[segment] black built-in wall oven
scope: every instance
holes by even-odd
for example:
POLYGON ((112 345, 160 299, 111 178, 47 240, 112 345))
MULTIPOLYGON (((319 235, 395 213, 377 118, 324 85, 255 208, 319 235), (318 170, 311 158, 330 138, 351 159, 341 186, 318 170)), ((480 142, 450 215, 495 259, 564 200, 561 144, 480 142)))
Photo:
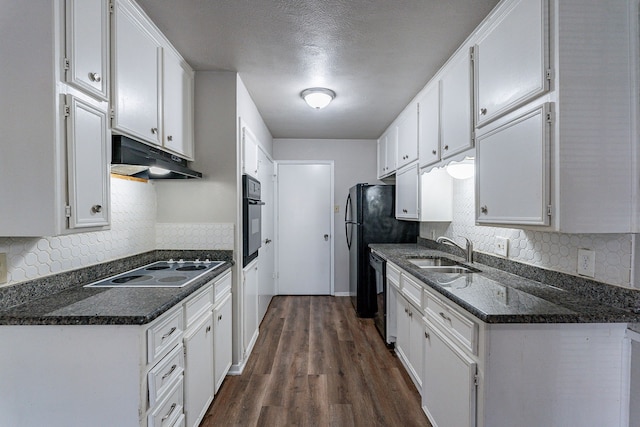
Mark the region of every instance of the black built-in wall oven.
POLYGON ((265 203, 261 201, 261 191, 260 182, 256 179, 248 175, 243 175, 242 179, 243 191, 243 266, 245 266, 258 256, 258 250, 261 245, 261 208, 265 203))

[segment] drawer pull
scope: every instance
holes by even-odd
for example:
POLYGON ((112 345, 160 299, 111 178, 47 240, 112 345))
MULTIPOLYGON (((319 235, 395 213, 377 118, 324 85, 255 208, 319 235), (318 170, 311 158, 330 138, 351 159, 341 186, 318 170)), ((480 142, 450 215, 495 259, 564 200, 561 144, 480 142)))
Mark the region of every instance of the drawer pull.
POLYGON ((173 403, 170 408, 170 409, 166 415, 162 417, 161 421, 163 422, 167 420, 171 415, 175 409, 176 409, 177 405, 176 403, 173 403))
POLYGON ((451 322, 451 318, 447 316, 446 316, 444 312, 439 312, 440 315, 443 319, 448 321, 451 322))
POLYGON ((161 340, 163 340, 167 338, 173 334, 176 330, 177 329, 174 325, 166 334, 161 337, 161 340))
POLYGON ((430 335, 426 330, 424 333, 426 339, 430 339, 430 335))
POLYGON ((206 334, 207 333, 211 331, 211 326, 209 326, 211 325, 207 326, 206 330, 206 334))
POLYGON ((164 380, 168 377, 174 372, 178 365, 174 364, 169 371, 164 374, 161 379, 164 380))
POLYGON ((222 315, 219 315, 218 317, 218 321, 221 321, 222 319, 222 315))

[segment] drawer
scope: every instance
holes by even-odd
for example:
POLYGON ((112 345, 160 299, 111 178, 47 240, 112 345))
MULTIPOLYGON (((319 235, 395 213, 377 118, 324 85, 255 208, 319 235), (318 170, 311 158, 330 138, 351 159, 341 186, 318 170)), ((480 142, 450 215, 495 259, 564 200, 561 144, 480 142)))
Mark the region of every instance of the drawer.
POLYGON ((151 325, 147 331, 147 360, 150 364, 154 363, 158 360, 178 343, 182 342, 182 337, 184 330, 184 323, 182 305, 179 308, 167 313, 158 319, 151 325))
POLYGON ((212 284, 206 285, 194 295, 190 297, 184 305, 185 311, 185 320, 186 328, 189 328, 202 314, 212 310, 214 298, 214 292, 212 284))
POLYGON ((401 274, 400 269, 393 264, 386 262, 386 276, 388 283, 398 289, 400 289, 400 276, 401 274))
POLYGON ((176 421, 172 427, 185 427, 185 416, 183 413, 177 421, 176 421))
POLYGON ((168 354, 154 367, 149 371, 148 376, 149 402, 150 406, 154 406, 157 401, 162 399, 167 394, 170 387, 182 374, 184 370, 184 354, 182 345, 178 345, 168 354))
POLYGON ((425 310, 428 317, 434 322, 441 327, 464 348, 468 350, 473 354, 477 354, 477 345, 478 325, 455 308, 441 299, 433 296, 431 293, 427 293, 426 298, 425 310))
POLYGON ((215 289, 215 302, 220 301, 227 294, 231 292, 232 282, 231 270, 230 272, 225 273, 223 277, 217 280, 214 285, 215 289))
POLYGON ((411 302, 419 308, 421 308, 422 304, 423 286, 415 280, 405 275, 402 275, 401 282, 402 283, 401 290, 402 294, 411 302))
POLYGON ((171 389, 168 396, 154 408, 148 416, 148 427, 169 427, 174 425, 179 419, 183 413, 184 400, 183 399, 183 379, 181 378, 171 389))

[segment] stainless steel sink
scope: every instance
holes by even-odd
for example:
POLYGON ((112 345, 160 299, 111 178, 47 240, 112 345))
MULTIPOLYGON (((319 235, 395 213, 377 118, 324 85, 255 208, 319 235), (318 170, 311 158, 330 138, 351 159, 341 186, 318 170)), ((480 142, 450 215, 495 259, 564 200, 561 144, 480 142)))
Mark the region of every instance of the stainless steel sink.
POLYGON ((478 270, 462 266, 434 266, 430 267, 420 267, 423 269, 430 272, 437 273, 452 273, 456 274, 465 273, 471 273, 478 272, 478 270))
POLYGON ((408 259, 409 262, 421 269, 435 273, 450 273, 454 274, 469 273, 475 273, 480 272, 480 270, 460 264, 459 262, 447 258, 439 257, 427 257, 423 258, 416 258, 408 259))

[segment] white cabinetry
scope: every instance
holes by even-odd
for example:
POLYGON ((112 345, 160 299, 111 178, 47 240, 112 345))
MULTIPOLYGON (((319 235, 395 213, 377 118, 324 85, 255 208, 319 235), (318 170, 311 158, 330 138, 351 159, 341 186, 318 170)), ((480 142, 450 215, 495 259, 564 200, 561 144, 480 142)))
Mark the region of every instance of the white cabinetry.
POLYGON ((382 178, 395 173, 397 166, 396 160, 397 158, 397 142, 398 134, 397 127, 393 126, 381 137, 378 140, 378 178, 382 178))
POLYGON ((476 101, 475 118, 478 127, 523 104, 548 90, 550 75, 548 71, 548 0, 519 0, 510 2, 501 15, 496 17, 489 30, 477 40, 474 53, 476 101))
POLYGON ((551 125, 548 119, 547 105, 540 105, 531 111, 512 117, 504 123, 498 121, 496 127, 490 126, 483 128, 483 134, 477 136, 477 157, 476 161, 478 169, 476 184, 476 219, 478 223, 491 223, 545 225, 549 224, 549 182, 548 177, 549 133, 551 125))
MULTIPOLYGON (((0 104, 4 113, 0 117, 0 129, 5 140, 0 157, 0 199, 6 202, 0 204, 0 236, 53 236, 73 231, 98 230, 109 224, 109 164, 101 160, 109 157, 109 132, 103 117, 109 104, 90 87, 78 83, 71 86, 65 82, 82 80, 85 65, 101 73, 107 64, 99 62, 107 55, 108 38, 104 32, 107 27, 108 15, 104 13, 105 2, 64 2, 59 0, 42 4, 38 2, 18 2, 2 9, 0 16, 0 38, 8 42, 0 44, 0 58, 10 58, 11 66, 5 68, 0 84, 0 104), (86 26, 89 33, 99 34, 95 46, 87 47, 80 41, 84 36, 86 26), (65 58, 69 59, 70 71, 65 70, 65 58), (92 213, 92 207, 100 205, 100 212, 92 213), (85 166, 84 161, 91 162, 91 167, 85 166), (65 28, 66 17, 71 20, 65 28)), ((108 84, 107 72, 100 80, 102 84, 108 84)))
POLYGON ((472 90, 472 74, 469 51, 461 49, 452 57, 442 70, 441 81, 441 108, 440 112, 441 128, 441 158, 445 159, 467 150, 473 147, 471 110, 472 90))
POLYGON ((232 281, 231 271, 215 282, 215 306, 213 311, 214 333, 214 368, 215 392, 217 392, 232 364, 232 297, 231 293, 232 281))
POLYGON ((245 363, 257 339, 258 335, 258 261, 256 258, 243 269, 243 278, 241 286, 242 316, 242 351, 243 355, 242 359, 245 363))
POLYGON ((420 221, 433 222, 450 222, 453 218, 453 178, 446 172, 445 168, 435 168, 426 173, 423 173, 420 177, 420 221))
POLYGON ((396 218, 410 220, 419 220, 419 206, 420 201, 419 182, 420 178, 419 173, 419 164, 416 162, 397 171, 396 176, 396 218))
POLYGON ((112 128, 115 132, 124 134, 146 143, 162 147, 188 159, 193 159, 193 72, 162 34, 136 4, 129 0, 116 0, 114 4, 114 10, 112 22, 114 44, 112 48, 113 76, 112 104, 113 112, 112 128))
POLYGON ((258 141, 251 131, 246 126, 242 126, 242 140, 243 156, 242 169, 243 173, 258 179, 259 163, 258 148, 258 141))
POLYGON ((66 81, 81 90, 104 101, 108 101, 109 87, 109 2, 105 0, 66 0, 66 54, 65 59, 66 81))
POLYGON ((409 164, 418 159, 418 106, 415 102, 408 107, 398 121, 397 128, 397 168, 401 168, 404 166, 409 164))
POLYGON ((436 163, 440 160, 440 85, 438 80, 428 85, 418 102, 419 106, 419 120, 418 124, 419 140, 419 156, 421 168, 436 163))

